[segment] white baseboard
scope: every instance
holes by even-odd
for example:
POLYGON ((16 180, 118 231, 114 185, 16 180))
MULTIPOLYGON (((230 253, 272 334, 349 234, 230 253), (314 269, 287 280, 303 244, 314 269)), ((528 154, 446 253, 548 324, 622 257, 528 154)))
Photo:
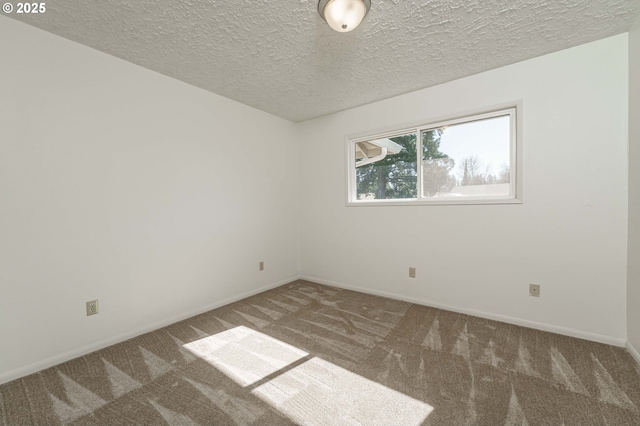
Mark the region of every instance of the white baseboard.
POLYGON ((299 279, 305 280, 317 283, 360 292, 368 294, 386 297, 394 299, 431 307, 498 321, 549 332, 612 345, 620 347, 625 347, 626 341, 625 339, 608 336, 574 329, 507 316, 442 304, 438 303, 434 303, 428 300, 404 296, 387 292, 362 287, 347 285, 325 280, 315 277, 301 275, 299 279))
POLYGON ((636 348, 628 341, 626 343, 626 349, 639 365, 640 365, 640 354, 636 348))
POLYGON ((217 308, 251 296, 294 281, 300 278, 294 275, 293 277, 246 292, 228 298, 163 320, 140 327, 126 333, 110 338, 51 357, 23 367, 0 374, 0 385, 70 360, 127 340, 145 333, 150 332, 183 320, 217 308))
POLYGON ((0 384, 14 380, 104 348, 191 317, 297 280, 301 279, 321 284, 404 301, 417 304, 475 316, 536 329, 622 347, 626 348, 633 358, 640 364, 640 353, 628 341, 603 335, 512 317, 495 314, 436 303, 425 300, 362 287, 347 285, 314 277, 301 275, 296 276, 240 294, 164 320, 141 327, 129 332, 60 354, 26 366, 0 374, 0 384))

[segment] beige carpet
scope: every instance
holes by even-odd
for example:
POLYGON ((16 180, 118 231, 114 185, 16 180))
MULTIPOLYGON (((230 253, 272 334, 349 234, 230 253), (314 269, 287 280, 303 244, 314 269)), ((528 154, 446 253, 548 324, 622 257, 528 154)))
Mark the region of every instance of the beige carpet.
POLYGON ((10 425, 53 425, 60 424, 123 425, 130 424, 215 425, 238 424, 273 425, 299 424, 347 425, 640 425, 640 368, 624 349, 384 298, 298 281, 0 386, 0 423, 10 425))

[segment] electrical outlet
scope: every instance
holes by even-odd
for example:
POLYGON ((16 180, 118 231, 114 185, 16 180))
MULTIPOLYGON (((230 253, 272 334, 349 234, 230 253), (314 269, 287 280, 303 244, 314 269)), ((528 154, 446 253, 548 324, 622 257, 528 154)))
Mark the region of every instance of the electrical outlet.
POLYGON ((97 300, 87 301, 86 304, 86 315, 89 316, 93 315, 98 314, 99 311, 98 306, 98 300, 96 299, 97 300))
POLYGON ((416 276, 416 268, 414 267, 409 267, 409 277, 411 278, 415 278, 416 276))
POLYGON ((530 284, 529 286, 529 290, 530 296, 537 297, 541 296, 540 295, 540 285, 538 284, 530 284))
POLYGON ((260 261, 259 264, 259 271, 264 271, 264 261, 260 261))

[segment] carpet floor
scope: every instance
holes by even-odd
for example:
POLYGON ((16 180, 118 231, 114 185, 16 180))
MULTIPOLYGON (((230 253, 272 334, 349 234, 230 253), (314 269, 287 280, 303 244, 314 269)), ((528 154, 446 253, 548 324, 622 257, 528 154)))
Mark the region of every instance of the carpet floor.
POLYGON ((169 425, 529 425, 640 425, 640 368, 625 349, 470 316, 303 281, 297 281, 112 346, 0 386, 0 422, 5 425, 126 425, 130 424, 169 425))

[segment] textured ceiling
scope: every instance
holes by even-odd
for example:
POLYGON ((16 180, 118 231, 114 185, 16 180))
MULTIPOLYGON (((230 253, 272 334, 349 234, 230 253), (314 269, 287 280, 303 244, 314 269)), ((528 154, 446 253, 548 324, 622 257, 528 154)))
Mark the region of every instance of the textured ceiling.
POLYGON ((8 15, 39 28, 221 95, 295 122, 354 107, 628 31, 640 14, 640 0, 372 0, 371 10, 359 28, 349 33, 336 33, 318 16, 316 0, 204 0, 58 0, 46 3, 47 11, 40 15, 8 15))

